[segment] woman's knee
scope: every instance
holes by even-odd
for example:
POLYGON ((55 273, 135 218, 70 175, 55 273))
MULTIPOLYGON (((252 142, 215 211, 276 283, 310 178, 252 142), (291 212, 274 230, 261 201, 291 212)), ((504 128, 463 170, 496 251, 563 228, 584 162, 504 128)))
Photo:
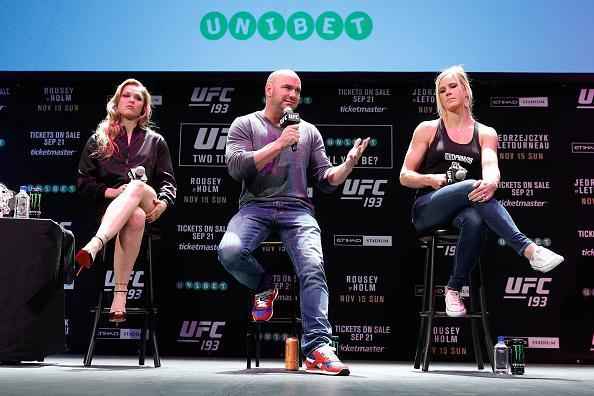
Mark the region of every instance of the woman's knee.
POLYGON ((474 186, 477 181, 476 179, 467 179, 462 181, 455 184, 459 189, 464 190, 465 193, 470 193, 474 188, 474 186))
POLYGON ((141 181, 137 180, 131 180, 126 187, 125 191, 130 195, 135 197, 141 201, 145 196, 150 195, 155 195, 153 188, 149 185, 141 181))
POLYGON ((142 208, 136 208, 132 213, 126 224, 126 228, 136 231, 143 230, 145 226, 146 220, 146 214, 142 208))
POLYGON ((129 195, 136 197, 140 200, 144 194, 145 190, 147 186, 144 182, 137 180, 132 180, 126 185, 125 192, 129 195))

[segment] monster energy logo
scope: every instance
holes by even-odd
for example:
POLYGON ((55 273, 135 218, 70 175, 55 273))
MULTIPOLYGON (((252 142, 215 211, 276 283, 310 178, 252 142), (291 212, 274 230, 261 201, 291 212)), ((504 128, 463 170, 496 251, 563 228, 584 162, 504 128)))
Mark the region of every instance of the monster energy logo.
POLYGON ((511 363, 511 370, 512 374, 524 374, 524 359, 525 341, 521 339, 511 339, 511 353, 510 357, 511 363))
POLYGON ((521 344, 512 344, 513 361, 518 362, 522 362, 523 360, 524 346, 521 344))
POLYGON ((315 31, 322 40, 334 40, 338 38, 344 33, 353 40, 365 40, 371 35, 373 28, 373 22, 370 16, 364 12, 359 11, 351 13, 344 19, 336 12, 328 11, 321 14, 315 19, 308 13, 301 11, 293 13, 286 19, 280 14, 274 11, 266 12, 258 18, 248 12, 242 11, 233 15, 229 20, 221 12, 210 12, 203 16, 200 23, 200 30, 203 37, 209 40, 219 40, 228 32, 235 40, 248 40, 257 32, 264 40, 277 40, 286 33, 294 40, 302 41, 311 37, 315 31))
POLYGON ((40 210, 41 204, 41 190, 32 190, 30 193, 30 210, 32 211, 36 210, 40 210))

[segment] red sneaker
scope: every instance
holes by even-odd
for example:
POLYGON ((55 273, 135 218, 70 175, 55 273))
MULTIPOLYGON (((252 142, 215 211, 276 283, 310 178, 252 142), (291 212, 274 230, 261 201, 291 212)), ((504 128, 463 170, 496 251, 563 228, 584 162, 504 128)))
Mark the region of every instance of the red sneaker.
POLYGON ((306 357, 305 364, 306 362, 306 371, 310 373, 323 374, 327 375, 348 376, 350 372, 349 368, 341 362, 334 352, 336 350, 328 345, 325 345, 318 348, 306 357))
POLYGON ((276 289, 270 289, 254 295, 254 301, 252 309, 252 316, 254 321, 268 321, 273 315, 273 304, 278 294, 278 290, 276 289))

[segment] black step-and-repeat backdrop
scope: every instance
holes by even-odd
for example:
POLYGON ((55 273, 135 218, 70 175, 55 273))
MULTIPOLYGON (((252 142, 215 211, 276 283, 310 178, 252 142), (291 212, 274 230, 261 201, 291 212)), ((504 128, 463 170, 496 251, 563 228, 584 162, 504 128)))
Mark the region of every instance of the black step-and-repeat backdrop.
MULTIPOLYGON (((228 176, 224 162, 224 149, 229 125, 235 117, 262 108, 265 73, 38 73, 0 73, 0 181, 17 191, 20 185, 43 187, 43 214, 75 232, 79 246, 94 233, 93 208, 78 196, 75 181, 80 150, 105 113, 105 105, 118 83, 131 76, 142 80, 154 96, 155 120, 170 146, 179 186, 177 205, 160 220, 160 239, 154 244, 156 296, 159 307, 159 337, 163 354, 223 357, 243 355, 250 296, 217 262, 216 247, 231 216, 236 210, 240 185, 228 176)), ((501 183, 497 196, 512 215, 523 232, 538 243, 564 254, 566 261, 552 273, 538 273, 493 235, 483 256, 487 267, 488 297, 493 335, 524 337, 528 342, 528 361, 592 361, 594 354, 594 189, 594 75, 473 74, 476 119, 498 130, 501 183)), ((413 130, 419 122, 436 117, 432 73, 302 73, 303 93, 299 113, 320 128, 330 160, 339 165, 357 137, 371 136, 370 146, 346 183, 330 196, 311 190, 323 234, 326 270, 331 294, 330 315, 334 333, 340 337, 340 354, 346 359, 411 360, 418 326, 423 254, 416 246, 409 214, 414 192, 399 185, 398 174, 413 130)), ((113 289, 113 273, 95 270, 86 272, 65 288, 67 293, 65 323, 70 351, 81 352, 86 348, 91 322, 89 311, 100 289, 113 289)), ((466 360, 472 357, 470 330, 463 320, 439 319, 433 329, 434 355, 443 360, 466 360)), ((275 313, 288 309, 291 301, 292 268, 283 248, 272 239, 257 252, 269 268, 281 293, 275 313)), ((100 352, 134 352, 134 343, 119 341, 139 338, 139 323, 132 320, 119 327, 102 324, 100 352)), ((268 326, 263 334, 264 353, 269 356, 280 355, 287 328, 268 326)), ((143 259, 130 278, 129 305, 140 303, 144 295, 143 259)), ((438 285, 445 285, 455 249, 441 248, 438 285)))

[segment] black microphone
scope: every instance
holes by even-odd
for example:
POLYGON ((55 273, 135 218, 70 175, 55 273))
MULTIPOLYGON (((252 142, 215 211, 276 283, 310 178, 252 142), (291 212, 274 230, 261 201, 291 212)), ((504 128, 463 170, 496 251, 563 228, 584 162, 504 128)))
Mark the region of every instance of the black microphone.
MULTIPOLYGON (((294 113, 291 107, 287 107, 283 110, 283 114, 280 120, 280 128, 283 129, 290 125, 300 124, 300 118, 299 113, 294 113)), ((297 143, 291 144, 291 149, 294 153, 297 149, 297 143)))
POLYGON ((446 174, 447 183, 448 185, 456 183, 465 180, 467 175, 467 170, 456 161, 452 161, 451 166, 447 169, 446 174))

